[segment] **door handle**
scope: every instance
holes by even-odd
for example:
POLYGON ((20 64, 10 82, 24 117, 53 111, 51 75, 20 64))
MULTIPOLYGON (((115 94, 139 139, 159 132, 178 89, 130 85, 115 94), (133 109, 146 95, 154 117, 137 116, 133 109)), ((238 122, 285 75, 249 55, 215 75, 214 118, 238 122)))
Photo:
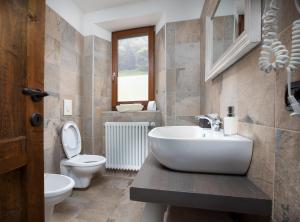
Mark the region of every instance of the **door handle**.
POLYGON ((41 101, 43 98, 44 97, 49 96, 49 93, 48 93, 44 91, 42 91, 39 89, 24 88, 22 91, 23 94, 26 95, 30 96, 32 100, 32 101, 37 102, 41 101))

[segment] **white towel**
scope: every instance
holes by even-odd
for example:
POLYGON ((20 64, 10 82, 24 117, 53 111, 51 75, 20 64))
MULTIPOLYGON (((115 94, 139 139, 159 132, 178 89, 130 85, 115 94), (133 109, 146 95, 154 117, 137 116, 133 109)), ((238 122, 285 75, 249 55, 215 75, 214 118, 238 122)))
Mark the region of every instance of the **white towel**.
POLYGON ((116 108, 118 112, 132 112, 141 111, 143 109, 143 105, 138 103, 134 104, 125 104, 117 105, 116 108))

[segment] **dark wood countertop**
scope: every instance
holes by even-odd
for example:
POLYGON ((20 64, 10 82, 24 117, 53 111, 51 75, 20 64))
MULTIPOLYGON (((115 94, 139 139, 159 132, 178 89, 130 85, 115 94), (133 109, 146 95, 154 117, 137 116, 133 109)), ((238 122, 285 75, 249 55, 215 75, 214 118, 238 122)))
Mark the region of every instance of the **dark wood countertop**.
POLYGON ((166 204, 176 206, 187 207, 220 211, 241 213, 257 215, 270 216, 272 209, 272 202, 270 198, 256 186, 245 176, 224 175, 192 173, 173 171, 168 169, 163 166, 151 155, 149 155, 130 188, 130 199, 136 201, 156 203, 166 204))

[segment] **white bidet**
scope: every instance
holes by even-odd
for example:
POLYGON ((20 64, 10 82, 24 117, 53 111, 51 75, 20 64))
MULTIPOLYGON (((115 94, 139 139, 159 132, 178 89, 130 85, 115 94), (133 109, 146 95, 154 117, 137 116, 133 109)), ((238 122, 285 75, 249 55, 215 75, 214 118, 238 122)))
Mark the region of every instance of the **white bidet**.
POLYGON ((50 221, 50 218, 53 212, 54 206, 64 200, 70 195, 75 184, 73 179, 69 177, 63 175, 57 174, 51 174, 45 173, 44 176, 44 185, 45 207, 45 221, 48 222, 50 221))

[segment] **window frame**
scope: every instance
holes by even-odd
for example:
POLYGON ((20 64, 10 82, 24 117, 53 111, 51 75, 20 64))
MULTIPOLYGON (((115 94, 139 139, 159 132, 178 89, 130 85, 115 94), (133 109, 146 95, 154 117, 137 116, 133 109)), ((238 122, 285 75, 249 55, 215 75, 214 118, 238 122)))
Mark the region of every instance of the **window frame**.
POLYGON ((155 35, 154 26, 145 27, 113 32, 112 35, 112 110, 116 110, 116 106, 120 104, 141 103, 144 107, 145 110, 149 101, 155 100, 155 86, 154 71, 155 73, 154 65, 155 59, 154 55, 155 45, 155 35), (148 70, 148 100, 144 101, 134 101, 118 102, 118 40, 133 37, 145 36, 146 34, 148 37, 148 51, 149 49, 148 58, 149 65, 148 70))

